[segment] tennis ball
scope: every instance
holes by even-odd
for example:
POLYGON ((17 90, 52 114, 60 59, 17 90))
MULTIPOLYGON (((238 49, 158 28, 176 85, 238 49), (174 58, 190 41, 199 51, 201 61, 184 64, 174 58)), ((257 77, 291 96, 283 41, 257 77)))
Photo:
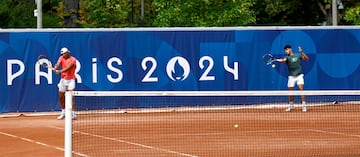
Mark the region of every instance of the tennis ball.
POLYGON ((272 64, 272 68, 275 68, 277 66, 274 64, 272 64))
POLYGON ((234 128, 238 128, 239 126, 240 125, 236 124, 235 123, 234 128))

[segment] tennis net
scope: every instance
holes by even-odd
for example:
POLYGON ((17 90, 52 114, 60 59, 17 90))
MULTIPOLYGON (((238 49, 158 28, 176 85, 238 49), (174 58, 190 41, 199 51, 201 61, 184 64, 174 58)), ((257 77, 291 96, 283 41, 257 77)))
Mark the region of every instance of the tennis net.
POLYGON ((171 156, 205 156, 209 157, 226 156, 250 156, 254 157, 275 156, 281 157, 294 156, 302 157, 313 156, 360 156, 360 90, 314 90, 298 91, 293 91, 75 91, 66 93, 65 144, 65 157, 78 156, 171 156), (76 105, 77 120, 71 120, 72 99, 76 105), (289 105, 288 96, 294 96, 293 109, 289 112, 285 112, 289 105), (300 96, 306 96, 306 112, 304 112, 300 96))

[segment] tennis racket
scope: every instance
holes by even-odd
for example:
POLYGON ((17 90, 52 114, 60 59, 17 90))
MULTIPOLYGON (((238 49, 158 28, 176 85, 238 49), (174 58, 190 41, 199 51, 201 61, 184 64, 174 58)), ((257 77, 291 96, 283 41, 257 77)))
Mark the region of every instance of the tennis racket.
POLYGON ((39 55, 38 58, 38 59, 37 61, 39 65, 45 68, 51 69, 52 71, 53 67, 51 61, 49 60, 47 56, 43 55, 39 55))
POLYGON ((270 65, 274 66, 274 63, 276 60, 275 56, 274 58, 273 55, 269 54, 266 54, 262 56, 262 61, 265 63, 263 64, 270 65))

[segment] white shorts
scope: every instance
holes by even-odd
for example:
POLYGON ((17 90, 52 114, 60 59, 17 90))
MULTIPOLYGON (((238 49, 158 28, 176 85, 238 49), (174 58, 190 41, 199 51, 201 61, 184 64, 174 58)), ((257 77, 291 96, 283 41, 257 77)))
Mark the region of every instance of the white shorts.
POLYGON ((304 85, 304 74, 301 74, 297 76, 289 76, 288 78, 288 82, 287 86, 290 87, 294 87, 296 82, 297 85, 304 85))
POLYGON ((58 86, 59 92, 65 92, 70 90, 74 90, 75 88, 75 79, 68 80, 64 79, 60 79, 60 80, 57 86, 58 86))

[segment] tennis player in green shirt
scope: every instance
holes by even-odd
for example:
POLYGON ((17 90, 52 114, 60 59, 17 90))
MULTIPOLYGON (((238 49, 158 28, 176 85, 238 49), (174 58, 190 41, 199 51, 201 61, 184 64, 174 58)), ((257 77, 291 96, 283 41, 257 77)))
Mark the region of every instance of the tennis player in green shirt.
MULTIPOLYGON (((304 90, 304 75, 302 71, 302 67, 301 62, 302 60, 306 61, 310 58, 305 54, 300 46, 298 48, 299 54, 295 54, 292 50, 292 49, 291 45, 285 45, 284 48, 286 54, 285 58, 277 59, 278 62, 282 62, 287 64, 289 73, 287 87, 288 85, 288 90, 294 90, 294 87, 296 83, 299 89, 300 90, 304 90)), ((293 96, 289 96, 289 105, 286 111, 291 111, 294 107, 294 100, 293 96)), ((306 106, 305 96, 303 95, 301 96, 302 104, 302 111, 305 112, 307 111, 306 106)))

